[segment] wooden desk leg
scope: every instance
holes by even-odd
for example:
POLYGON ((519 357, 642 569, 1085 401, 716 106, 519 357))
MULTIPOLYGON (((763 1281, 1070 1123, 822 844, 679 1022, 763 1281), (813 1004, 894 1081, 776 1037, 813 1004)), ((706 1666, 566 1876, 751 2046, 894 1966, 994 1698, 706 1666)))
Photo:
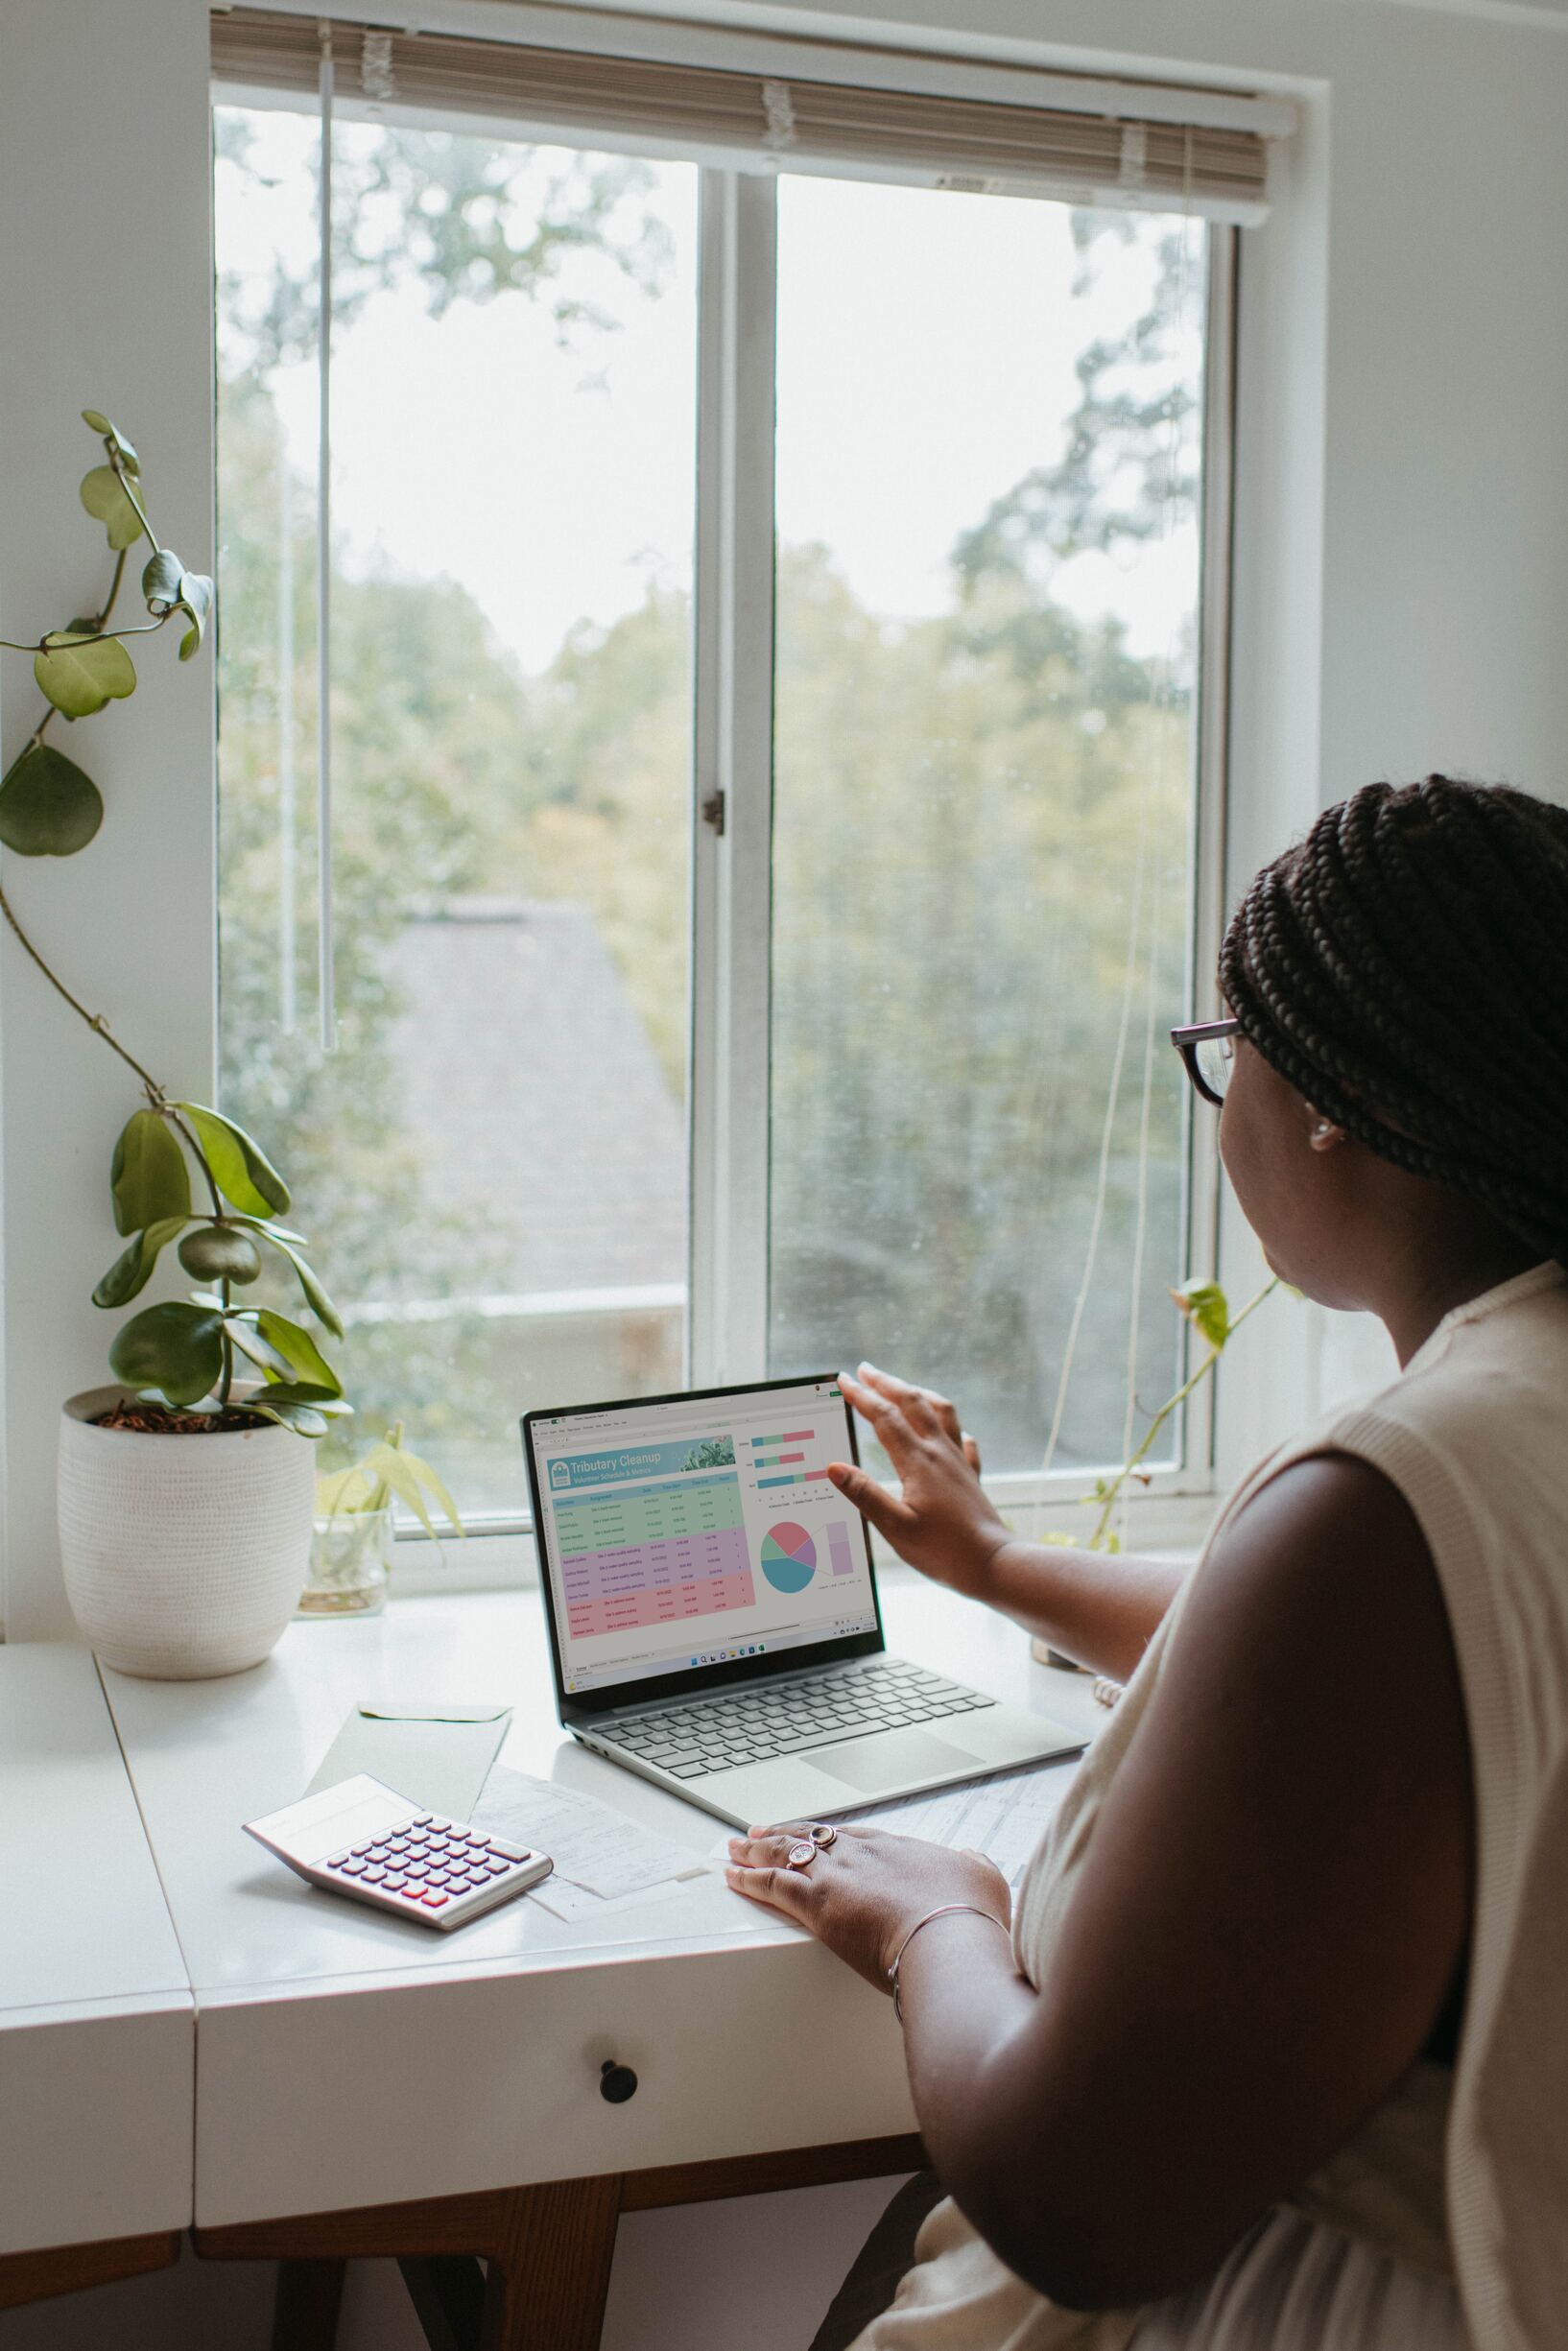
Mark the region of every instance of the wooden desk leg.
POLYGON ((283 2259, 279 2264, 273 2313, 271 2351, 334 2351, 346 2270, 344 2259, 283 2259))
POLYGON ((621 2207, 621 2178, 610 2174, 518 2189, 510 2197, 504 2239, 489 2260, 478 2351, 598 2351, 621 2207))

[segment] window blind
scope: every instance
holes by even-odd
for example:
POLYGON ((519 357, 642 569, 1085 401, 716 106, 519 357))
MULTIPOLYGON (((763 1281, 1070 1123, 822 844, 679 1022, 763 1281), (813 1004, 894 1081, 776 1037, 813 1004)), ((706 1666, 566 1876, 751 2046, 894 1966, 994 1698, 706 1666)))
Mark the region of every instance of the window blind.
MULTIPOLYGON (((1249 225, 1264 217, 1268 153, 1266 129, 1179 118, 1179 92, 1161 85, 1159 110, 1139 114, 1140 84, 1095 84, 1113 101, 1104 112, 1051 100, 1067 86, 1047 72, 1019 73, 1031 95, 1018 103, 855 80, 853 50, 812 51, 809 71, 779 72, 427 31, 413 33, 368 21, 235 7, 216 10, 211 17, 213 76, 222 84, 316 95, 324 29, 329 26, 340 104, 435 112, 665 146, 672 142, 744 168, 843 171, 979 192, 1037 195, 1167 209, 1249 225)), ((1267 122, 1285 112, 1260 104, 1255 112, 1267 122)))

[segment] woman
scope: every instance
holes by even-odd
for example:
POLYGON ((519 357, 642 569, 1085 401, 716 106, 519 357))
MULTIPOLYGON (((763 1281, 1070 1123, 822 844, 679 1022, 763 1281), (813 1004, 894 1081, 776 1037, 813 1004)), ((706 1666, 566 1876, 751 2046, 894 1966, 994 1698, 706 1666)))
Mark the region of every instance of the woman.
POLYGON ((759 1830, 732 1844, 731 1884, 800 1923, 884 1991, 894 1963, 915 2112, 948 2201, 926 2219, 902 2280, 852 2278, 819 2340, 874 2351, 1487 2351, 1560 2343, 1568 2297, 1568 813, 1517 793, 1437 777, 1357 793, 1255 880, 1221 951, 1229 1066, 1178 1032, 1199 1089, 1223 1100, 1219 1145, 1235 1193, 1273 1269, 1315 1300, 1381 1316, 1402 1369, 1384 1392, 1267 1459, 1225 1506, 1197 1571, 1015 1542, 987 1502, 952 1407, 867 1365, 843 1386, 899 1471, 897 1496, 844 1463, 834 1481, 913 1566, 999 1608, 1088 1667, 1131 1682, 1030 1869, 1009 1935, 1008 1887, 980 1857, 848 1828, 803 1864, 800 1838, 759 1830))

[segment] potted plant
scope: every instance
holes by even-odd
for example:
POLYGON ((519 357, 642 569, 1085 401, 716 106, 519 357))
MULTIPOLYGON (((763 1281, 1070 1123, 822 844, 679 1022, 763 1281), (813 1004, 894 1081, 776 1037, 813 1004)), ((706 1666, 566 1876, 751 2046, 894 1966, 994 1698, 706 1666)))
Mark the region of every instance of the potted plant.
POLYGON ((404 1424, 398 1420, 387 1436, 350 1465, 319 1478, 309 1576, 299 1603, 300 1615, 321 1616, 377 1613, 384 1604, 392 1560, 394 1497, 412 1510, 440 1549, 440 1541, 425 1497, 432 1497, 460 1539, 465 1533, 450 1493, 433 1466, 404 1446, 404 1424))
MULTIPOLYGON (((1212 1375, 1231 1337, 1279 1286, 1279 1277, 1273 1276, 1232 1317, 1224 1290, 1215 1281, 1192 1279, 1169 1294, 1177 1310, 1205 1342, 1207 1352, 1188 1376, 1154 1413, 1137 1449, 1115 1473, 1097 1479, 1087 1501, 1100 1505, 1098 1516, 1084 1549, 1116 1554, 1122 1546, 1111 1522, 1124 1487, 1130 1479, 1147 1485, 1150 1474, 1143 1465, 1156 1438, 1173 1413, 1212 1375)), ((1038 1661, 1077 1671, 1074 1661, 1060 1654, 1038 1636, 1032 1641, 1032 1653, 1038 1661)), ((1104 1676, 1095 1682, 1095 1695, 1105 1705, 1113 1706, 1121 1696, 1122 1685, 1104 1676)), ((1047 1533, 1044 1542, 1076 1547, 1076 1537, 1063 1533, 1047 1533)))
MULTIPOLYGON (((215 1108, 173 1097, 65 985, 24 931, 1 888, 0 913, 44 978, 136 1079, 145 1097, 115 1143, 109 1185, 115 1226, 126 1245, 91 1294, 98 1307, 117 1311, 141 1294, 169 1247, 198 1289, 140 1309, 116 1334, 108 1357, 116 1381, 65 1403, 59 1451, 59 1530, 66 1589, 81 1629, 107 1663, 136 1674, 179 1678, 240 1671, 267 1655, 292 1615, 306 1575, 315 1498, 313 1440, 347 1407, 340 1379, 303 1321, 243 1299, 268 1258, 288 1269, 315 1323, 341 1338, 341 1320, 284 1217, 290 1192, 257 1142, 215 1108)), ((88 846, 103 820, 103 797, 86 772, 46 737, 57 719, 79 723, 134 691, 137 674, 126 642, 182 618, 181 661, 200 651, 214 606, 213 583, 158 542, 149 518, 137 452, 104 415, 83 411, 106 456, 81 483, 82 505, 105 526, 115 566, 102 608, 12 651, 29 653, 46 704, 37 726, 0 781, 0 843, 19 856, 70 856, 88 846), (151 550, 139 577, 148 618, 126 628, 109 626, 131 553, 145 538, 151 550)))

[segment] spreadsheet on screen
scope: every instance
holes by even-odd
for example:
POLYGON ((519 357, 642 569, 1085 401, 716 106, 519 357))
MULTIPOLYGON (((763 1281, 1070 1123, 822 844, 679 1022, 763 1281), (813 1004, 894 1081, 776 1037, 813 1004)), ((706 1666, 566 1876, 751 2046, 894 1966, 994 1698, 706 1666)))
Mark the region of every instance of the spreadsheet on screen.
POLYGON ((554 1595, 567 1692, 874 1629, 876 1617, 863 1522, 826 1476, 827 1463, 849 1457, 848 1416, 836 1382, 825 1382, 554 1417, 533 1427, 542 1503, 542 1549, 554 1595))

